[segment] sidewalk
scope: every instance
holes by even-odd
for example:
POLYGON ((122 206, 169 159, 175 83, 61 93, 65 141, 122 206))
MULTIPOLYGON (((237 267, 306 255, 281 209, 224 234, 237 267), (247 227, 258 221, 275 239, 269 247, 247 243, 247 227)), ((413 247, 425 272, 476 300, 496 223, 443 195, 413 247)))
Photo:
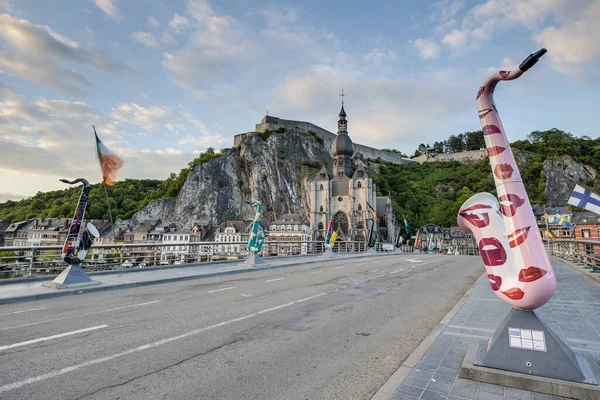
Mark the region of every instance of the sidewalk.
POLYGON ((338 254, 338 258, 330 259, 324 259, 319 256, 300 256, 264 258, 266 264, 256 267, 241 265, 245 260, 237 260, 233 262, 204 263, 195 265, 170 267, 163 267, 95 272, 87 274, 94 280, 100 281, 101 284, 88 287, 63 289, 54 289, 41 286, 45 282, 52 281, 56 276, 25 278, 18 278, 13 281, 7 280, 0 281, 0 304, 38 300, 48 298, 126 288, 195 279, 199 279, 250 272, 262 271, 271 269, 366 257, 394 256, 414 256, 414 253, 391 253, 366 254, 362 253, 344 253, 338 254))
MULTIPOLYGON (((498 299, 491 289, 485 273, 453 309, 376 394, 372 400, 391 400, 437 399, 458 400, 468 399, 487 400, 547 400, 560 398, 527 391, 462 379, 457 376, 468 346, 471 340, 489 339, 510 309, 509 305, 498 299)), ((595 282, 573 268, 557 260, 551 260, 557 279, 557 290, 551 301, 538 310, 540 316, 560 338, 576 352, 591 354, 600 361, 600 283, 595 282)))

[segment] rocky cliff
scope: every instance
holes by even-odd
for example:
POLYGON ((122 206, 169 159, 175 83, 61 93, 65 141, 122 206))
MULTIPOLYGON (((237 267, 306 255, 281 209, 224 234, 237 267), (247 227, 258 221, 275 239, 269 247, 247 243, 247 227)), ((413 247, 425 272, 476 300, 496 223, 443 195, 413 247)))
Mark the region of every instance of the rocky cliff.
POLYGON ((543 161, 543 171, 546 179, 545 192, 548 198, 547 206, 552 207, 565 206, 576 182, 585 182, 596 178, 597 173, 592 167, 581 164, 568 155, 557 157, 543 161))
POLYGON ((287 131, 283 133, 273 133, 265 140, 258 134, 248 135, 239 145, 222 156, 200 165, 190 172, 177 197, 153 201, 133 216, 132 220, 136 222, 148 219, 155 219, 189 228, 197 221, 208 220, 217 223, 227 220, 254 218, 254 208, 244 202, 255 199, 263 203, 263 215, 268 220, 271 215, 289 212, 292 205, 284 182, 285 178, 290 184, 302 209, 302 214, 307 218, 310 207, 307 195, 309 181, 323 165, 332 166, 332 156, 311 134, 287 131))

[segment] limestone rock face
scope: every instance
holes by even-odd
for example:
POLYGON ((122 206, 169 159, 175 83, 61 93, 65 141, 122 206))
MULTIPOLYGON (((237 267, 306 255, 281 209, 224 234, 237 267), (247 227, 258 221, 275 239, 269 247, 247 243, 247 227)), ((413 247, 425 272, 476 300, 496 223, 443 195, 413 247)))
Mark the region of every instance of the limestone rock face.
POLYGON ((569 197, 573 189, 575 182, 586 181, 596 178, 596 172, 592 167, 584 165, 574 160, 571 156, 565 155, 546 160, 543 164, 543 171, 546 178, 545 192, 548 198, 547 206, 553 207, 566 206, 569 197))
POLYGON ((147 219, 158 219, 166 223, 174 223, 185 228, 191 228, 196 221, 207 220, 217 223, 227 220, 253 218, 255 212, 253 207, 244 202, 258 199, 263 205, 263 216, 268 220, 272 214, 280 215, 294 209, 283 179, 288 181, 294 192, 301 208, 301 214, 307 219, 310 208, 310 203, 306 193, 310 193, 308 183, 323 165, 332 166, 332 158, 328 151, 309 134, 286 131, 282 133, 272 133, 265 142, 259 135, 250 135, 243 140, 238 147, 230 150, 224 155, 198 166, 190 172, 185 183, 175 198, 157 200, 149 204, 131 218, 135 222, 147 219))

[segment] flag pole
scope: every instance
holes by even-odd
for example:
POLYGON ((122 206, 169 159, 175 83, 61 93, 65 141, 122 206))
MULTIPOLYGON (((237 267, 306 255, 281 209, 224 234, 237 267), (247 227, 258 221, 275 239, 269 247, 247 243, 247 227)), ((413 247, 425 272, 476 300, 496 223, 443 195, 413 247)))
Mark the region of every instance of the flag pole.
MULTIPOLYGON (((575 239, 576 234, 575 230, 582 216, 582 212, 581 211, 578 218, 577 221, 573 227, 573 239, 575 239)), ((600 173, 597 177, 593 187, 592 186, 591 192, 593 193, 596 186, 600 177, 600 173)), ((582 207, 579 208, 586 209, 583 207, 585 207, 587 203, 587 199, 586 199, 582 207)))
MULTIPOLYGON (((107 192, 106 184, 103 175, 102 183, 104 188, 105 194, 105 196, 107 203, 111 225, 111 229, 113 234, 113 244, 116 244, 116 234, 114 230, 114 226, 110 204, 107 192)), ((95 125, 92 125, 95 136, 96 137, 97 137, 96 128, 95 130, 95 125)))

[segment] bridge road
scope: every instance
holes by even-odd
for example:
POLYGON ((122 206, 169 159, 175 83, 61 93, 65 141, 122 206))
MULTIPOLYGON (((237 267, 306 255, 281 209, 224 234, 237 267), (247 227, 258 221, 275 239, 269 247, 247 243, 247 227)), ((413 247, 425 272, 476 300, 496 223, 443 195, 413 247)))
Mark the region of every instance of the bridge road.
POLYGON ((417 254, 360 258, 243 274, 5 305, 0 306, 0 399, 369 399, 453 306, 484 271, 479 257, 417 254))

